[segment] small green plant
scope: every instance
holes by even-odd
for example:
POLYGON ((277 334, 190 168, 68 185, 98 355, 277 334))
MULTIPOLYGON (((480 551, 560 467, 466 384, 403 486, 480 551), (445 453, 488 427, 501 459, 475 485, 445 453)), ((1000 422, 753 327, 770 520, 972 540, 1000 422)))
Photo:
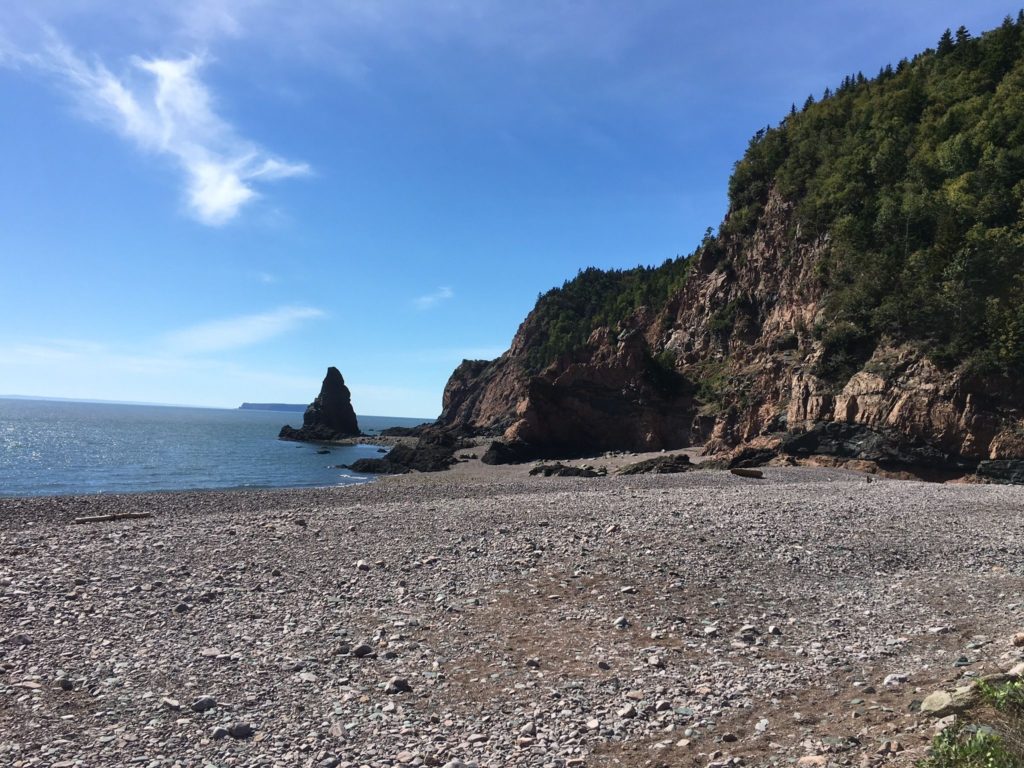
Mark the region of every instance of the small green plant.
POLYGON ((840 386, 846 383, 864 364, 870 357, 875 347, 875 343, 871 336, 854 324, 846 321, 840 321, 828 326, 819 325, 814 328, 814 336, 822 343, 822 355, 811 371, 814 375, 830 383, 840 386))
POLYGON ((740 338, 753 329, 755 322, 756 310, 754 305, 748 297, 742 295, 731 300, 713 312, 708 321, 708 331, 720 342, 724 344, 735 334, 740 338))
POLYGON ((723 360, 707 360, 696 366, 693 374, 697 384, 697 399, 707 406, 709 412, 715 413, 724 409, 727 401, 730 380, 727 363, 723 360))
POLYGON ((938 734, 933 741, 929 757, 918 763, 919 768, 1024 768, 1024 682, 1018 680, 994 684, 980 679, 976 684, 981 702, 966 714, 964 720, 938 734))
POLYGON ((933 742, 930 756, 918 764, 920 768, 1021 768, 1021 762, 1007 751, 1001 737, 989 728, 970 726, 952 726, 936 736, 933 742))
POLYGON ((978 683, 978 689, 983 699, 989 703, 1000 712, 1016 714, 1024 716, 1024 682, 1016 680, 999 685, 994 685, 981 679, 978 683))

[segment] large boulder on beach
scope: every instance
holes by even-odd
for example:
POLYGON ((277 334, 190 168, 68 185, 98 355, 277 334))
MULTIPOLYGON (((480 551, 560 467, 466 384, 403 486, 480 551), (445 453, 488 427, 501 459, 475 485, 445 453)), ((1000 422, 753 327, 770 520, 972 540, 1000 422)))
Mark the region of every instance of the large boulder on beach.
POLYGON ((532 476, 540 475, 546 477, 584 477, 588 478, 599 477, 607 474, 605 470, 598 470, 588 467, 580 467, 563 464, 559 462, 547 464, 541 464, 531 469, 528 473, 532 476))
POLYGON ((976 682, 967 685, 958 687, 952 690, 937 690, 925 698, 921 704, 920 710, 923 714, 938 718, 945 717, 951 714, 958 714, 976 704, 980 698, 976 682))
POLYGON ((661 456, 627 465, 621 468, 618 474, 628 475, 652 473, 653 474, 669 474, 685 472, 695 468, 686 454, 672 454, 661 456))
POLYGON ((481 458, 482 463, 492 465, 513 464, 524 463, 541 457, 539 453, 526 444, 518 441, 509 442, 496 440, 491 443, 481 458))
POLYGON ((339 370, 333 366, 328 368, 319 394, 307 408, 303 417, 303 427, 296 429, 288 425, 282 428, 278 435, 282 439, 311 442, 325 442, 357 436, 361 435, 354 409, 351 403, 351 394, 339 370))

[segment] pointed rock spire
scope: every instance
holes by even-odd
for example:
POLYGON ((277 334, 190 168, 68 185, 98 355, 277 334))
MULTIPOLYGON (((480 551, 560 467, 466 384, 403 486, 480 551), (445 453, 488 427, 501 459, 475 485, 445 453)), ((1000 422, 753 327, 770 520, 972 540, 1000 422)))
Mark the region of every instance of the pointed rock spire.
POLYGON ((303 418, 303 425, 299 430, 287 425, 280 430, 279 437, 283 439, 313 442, 331 441, 361 435, 356 415, 351 402, 351 394, 339 370, 333 366, 328 368, 319 394, 307 408, 303 418))

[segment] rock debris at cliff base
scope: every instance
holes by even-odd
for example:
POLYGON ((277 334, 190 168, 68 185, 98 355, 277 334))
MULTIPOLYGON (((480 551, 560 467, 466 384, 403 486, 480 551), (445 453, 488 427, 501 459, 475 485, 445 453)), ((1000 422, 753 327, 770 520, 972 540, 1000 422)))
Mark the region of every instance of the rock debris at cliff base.
POLYGON ((913 702, 966 676, 1011 667, 1023 654, 1010 640, 1024 625, 1024 570, 1020 560, 1024 488, 880 481, 837 470, 770 468, 756 485, 726 473, 697 470, 675 475, 587 478, 529 478, 524 467, 480 468, 461 465, 450 473, 404 476, 346 489, 204 493, 0 500, 0 765, 297 766, 602 766, 772 764, 911 766, 933 734, 933 722, 911 710, 913 702), (74 518, 129 512, 151 512, 154 517, 74 525, 74 518))

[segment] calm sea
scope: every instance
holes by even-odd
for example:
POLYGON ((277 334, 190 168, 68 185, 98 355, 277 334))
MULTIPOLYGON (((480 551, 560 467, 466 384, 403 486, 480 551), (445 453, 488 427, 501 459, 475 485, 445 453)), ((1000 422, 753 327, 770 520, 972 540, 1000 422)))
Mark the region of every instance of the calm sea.
MULTIPOLYGON (((282 425, 301 426, 302 414, 293 412, 215 409, 11 399, 0 399, 0 496, 29 496, 108 492, 134 492, 171 490, 326 486, 365 482, 368 478, 334 466, 380 455, 376 446, 330 447, 330 454, 317 454, 319 446, 277 440, 282 425)), ((391 426, 412 426, 425 420, 359 416, 359 425, 368 435, 391 426)))

